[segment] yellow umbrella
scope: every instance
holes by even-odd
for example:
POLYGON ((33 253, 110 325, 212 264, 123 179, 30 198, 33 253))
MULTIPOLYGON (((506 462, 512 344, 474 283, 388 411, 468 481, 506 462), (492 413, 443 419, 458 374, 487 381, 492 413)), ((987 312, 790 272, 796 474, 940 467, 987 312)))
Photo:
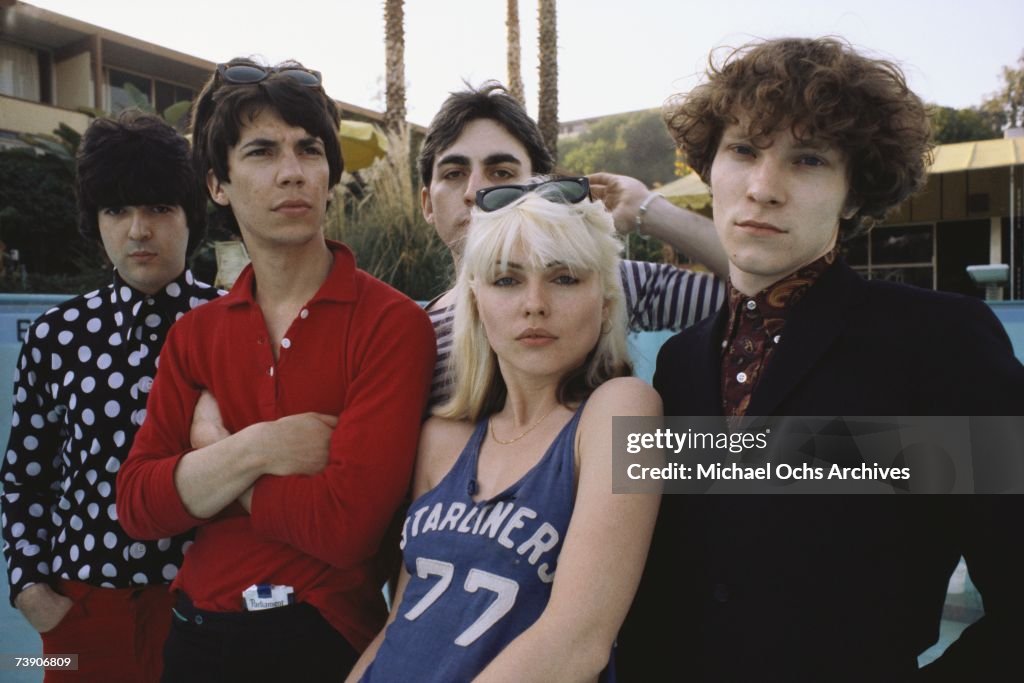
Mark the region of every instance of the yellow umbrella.
POLYGON ((347 120, 342 120, 339 129, 339 137, 346 171, 351 172, 370 166, 375 160, 387 155, 388 143, 386 135, 373 124, 359 121, 347 120))
POLYGON ((704 209, 710 202, 711 198, 709 189, 701 180, 697 173, 691 173, 660 187, 655 189, 673 203, 680 207, 695 210, 704 209))

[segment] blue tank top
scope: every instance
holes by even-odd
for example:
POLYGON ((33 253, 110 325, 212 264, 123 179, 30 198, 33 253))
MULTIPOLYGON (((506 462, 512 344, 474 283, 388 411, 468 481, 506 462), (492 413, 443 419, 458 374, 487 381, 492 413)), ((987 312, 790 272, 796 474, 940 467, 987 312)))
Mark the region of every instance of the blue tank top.
POLYGON ((472 680, 513 640, 536 621, 548 603, 558 558, 574 505, 574 442, 582 404, 535 466, 518 481, 489 500, 473 502, 479 452, 487 431, 487 420, 480 421, 454 466, 436 487, 416 500, 409 508, 402 534, 403 559, 410 578, 396 618, 389 626, 376 658, 361 680, 365 682, 390 683, 424 682, 453 683, 472 680))

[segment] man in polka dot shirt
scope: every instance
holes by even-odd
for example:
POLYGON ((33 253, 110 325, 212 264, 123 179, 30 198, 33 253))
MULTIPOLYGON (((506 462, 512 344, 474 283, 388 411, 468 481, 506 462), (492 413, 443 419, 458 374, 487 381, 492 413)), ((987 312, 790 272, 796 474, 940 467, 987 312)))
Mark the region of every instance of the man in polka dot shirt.
POLYGON ((205 196, 193 170, 187 141, 157 117, 129 110, 115 120, 98 119, 85 131, 78 156, 77 191, 82 235, 100 242, 114 268, 111 285, 68 301, 44 313, 29 330, 16 368, 14 405, 9 442, 2 464, 3 493, 2 530, 13 603, 41 635, 44 653, 78 653, 79 672, 47 671, 46 680, 150 681, 159 679, 162 644, 168 628, 171 602, 167 584, 175 577, 189 543, 187 535, 142 542, 130 538, 118 522, 114 494, 115 477, 146 414, 145 406, 165 336, 172 323, 193 308, 217 296, 217 290, 194 280, 185 259, 202 240, 205 229, 205 196))

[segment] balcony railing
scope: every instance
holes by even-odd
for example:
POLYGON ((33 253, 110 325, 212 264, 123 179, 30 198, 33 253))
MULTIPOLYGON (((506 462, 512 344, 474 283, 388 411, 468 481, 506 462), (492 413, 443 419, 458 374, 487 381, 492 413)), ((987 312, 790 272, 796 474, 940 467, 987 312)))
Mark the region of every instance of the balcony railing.
POLYGON ((20 133, 50 134, 63 123, 80 132, 84 132, 90 120, 89 116, 80 112, 63 108, 4 95, 0 95, 0 129, 20 133))

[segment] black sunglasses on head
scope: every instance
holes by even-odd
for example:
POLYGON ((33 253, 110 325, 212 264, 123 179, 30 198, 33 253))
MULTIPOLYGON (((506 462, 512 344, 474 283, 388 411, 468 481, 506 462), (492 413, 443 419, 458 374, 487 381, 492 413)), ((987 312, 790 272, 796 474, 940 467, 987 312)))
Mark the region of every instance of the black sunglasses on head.
POLYGON ((295 81, 301 85, 309 87, 320 87, 322 83, 321 72, 294 66, 268 67, 251 64, 218 64, 217 73, 223 82, 232 85, 244 85, 260 83, 275 74, 280 75, 295 81))
POLYGON ((500 185, 481 189, 476 193, 475 202, 478 207, 485 212, 491 212, 506 207, 530 192, 539 192, 543 197, 552 201, 558 201, 571 204, 578 203, 590 197, 590 189, 588 177, 572 177, 570 178, 557 178, 538 183, 522 185, 500 185))

